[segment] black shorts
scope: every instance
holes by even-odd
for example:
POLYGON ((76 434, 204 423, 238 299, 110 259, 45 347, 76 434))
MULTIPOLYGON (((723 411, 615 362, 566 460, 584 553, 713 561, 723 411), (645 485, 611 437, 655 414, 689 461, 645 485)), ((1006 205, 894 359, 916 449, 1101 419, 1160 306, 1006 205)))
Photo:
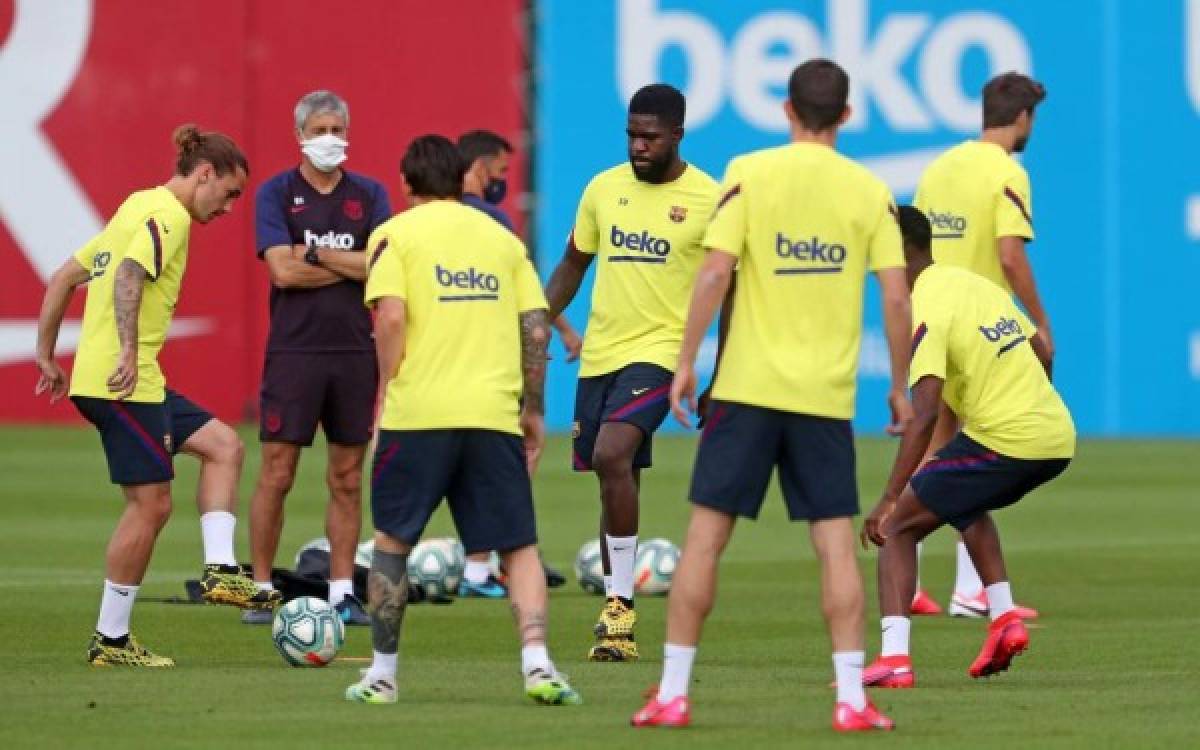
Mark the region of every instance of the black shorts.
POLYGON ((669 392, 673 374, 668 370, 657 365, 646 363, 633 363, 613 372, 598 376, 580 378, 577 385, 573 433, 573 468, 577 471, 591 471, 595 444, 601 425, 606 422, 625 422, 636 426, 643 432, 643 440, 634 458, 634 468, 646 468, 652 466, 652 436, 669 412, 669 392))
POLYGON ((265 359, 260 400, 260 441, 279 442, 308 446, 312 444, 319 422, 329 442, 344 445, 364 445, 370 441, 379 373, 373 352, 318 353, 294 352, 268 352, 265 359))
POLYGON ((985 513, 1013 504, 1034 489, 1063 473, 1071 459, 1015 459, 994 452, 960 432, 912 477, 910 483, 920 502, 946 523, 962 532, 985 513))
POLYGON ((479 429, 443 429, 439 430, 381 430, 373 461, 371 480, 371 505, 374 527, 409 545, 416 544, 442 499, 446 499, 466 553, 494 550, 505 551, 537 543, 531 485, 521 438, 510 433, 479 429))
POLYGON ((758 517, 774 468, 778 467, 782 492, 790 519, 811 521, 853 516, 859 512, 853 434, 849 421, 787 412, 739 403, 712 401, 695 461, 690 492, 693 503, 734 515, 753 519, 758 517))
POLYGON ((190 437, 213 418, 209 412, 174 391, 167 388, 164 403, 142 403, 76 396, 71 399, 81 414, 100 431, 112 483, 120 485, 132 485, 167 482, 173 480, 173 457, 190 437))

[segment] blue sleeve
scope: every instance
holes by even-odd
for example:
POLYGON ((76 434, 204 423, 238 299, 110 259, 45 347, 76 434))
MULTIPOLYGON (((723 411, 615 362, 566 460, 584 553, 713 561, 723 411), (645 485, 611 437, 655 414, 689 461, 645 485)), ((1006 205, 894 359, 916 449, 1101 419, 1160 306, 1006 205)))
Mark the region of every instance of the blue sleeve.
POLYGON ((282 193, 284 181, 276 177, 260 186, 256 194, 255 214, 256 252, 261 260, 267 248, 280 245, 290 246, 292 241, 286 218, 282 193))
POLYGON ((391 218, 392 214, 388 197, 386 190, 382 184, 373 181, 373 208, 368 227, 368 232, 372 232, 379 226, 391 218))

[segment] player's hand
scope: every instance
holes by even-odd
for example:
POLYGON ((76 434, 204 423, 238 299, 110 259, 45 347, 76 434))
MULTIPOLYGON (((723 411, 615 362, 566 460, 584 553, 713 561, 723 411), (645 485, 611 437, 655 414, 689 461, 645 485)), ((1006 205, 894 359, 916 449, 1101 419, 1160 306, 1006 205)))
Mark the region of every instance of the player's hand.
POLYGON ((700 394, 697 400, 697 414, 699 418, 697 422, 697 429, 703 429, 708 418, 711 401, 712 383, 700 394))
POLYGON ((868 541, 882 547, 887 538, 882 531, 883 524, 895 508, 897 502, 883 497, 864 521, 860 536, 860 540, 864 549, 869 549, 868 541))
POLYGON ((122 400, 132 395, 136 388, 138 377, 137 357, 135 349, 130 351, 123 351, 119 357, 117 367, 107 380, 108 391, 113 394, 117 400, 122 400))
POLYGON ((1048 326, 1043 325, 1034 333, 1034 338, 1039 339, 1041 344, 1040 351, 1038 351, 1039 347, 1035 347, 1035 352, 1038 353, 1048 377, 1052 378, 1052 369, 1054 357, 1056 352, 1052 336, 1048 326))
POLYGON ((545 442, 545 431, 544 416, 540 414, 522 411, 519 421, 523 436, 524 451, 528 473, 532 479, 536 473, 537 468, 545 442))
POLYGON ((884 429, 888 435, 897 436, 903 435, 905 430, 914 417, 913 407, 906 393, 902 390, 897 389, 889 392, 888 397, 888 402, 891 414, 891 423, 884 429))
POLYGON ((562 344, 566 352, 566 362, 576 362, 580 357, 583 345, 583 338, 574 330, 572 329, 560 334, 562 344))
POLYGON ((685 427, 691 428, 691 424, 688 414, 697 412, 696 393, 697 384, 694 366, 690 364, 681 364, 674 375, 670 390, 670 402, 671 410, 678 422, 685 427))
POLYGON ((46 360, 38 359, 37 364, 39 375, 35 388, 35 397, 48 392, 51 405, 66 395, 68 387, 67 377, 64 371, 53 359, 46 360))

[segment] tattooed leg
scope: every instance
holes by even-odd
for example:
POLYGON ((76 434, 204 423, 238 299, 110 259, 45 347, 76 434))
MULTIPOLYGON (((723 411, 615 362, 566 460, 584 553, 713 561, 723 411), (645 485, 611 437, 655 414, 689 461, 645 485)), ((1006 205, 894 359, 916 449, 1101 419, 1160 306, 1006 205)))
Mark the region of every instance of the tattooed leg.
POLYGON ((533 670, 539 669, 553 673, 553 668, 546 646, 547 624, 547 601, 545 577, 535 545, 501 553, 509 575, 509 596, 518 636, 521 642, 522 672, 527 675, 533 670))
POLYGON ((406 608, 408 592, 407 563, 408 552, 395 553, 382 550, 377 546, 373 554, 368 583, 368 612, 370 613, 374 659, 371 669, 372 676, 393 676, 395 672, 400 630, 406 608))

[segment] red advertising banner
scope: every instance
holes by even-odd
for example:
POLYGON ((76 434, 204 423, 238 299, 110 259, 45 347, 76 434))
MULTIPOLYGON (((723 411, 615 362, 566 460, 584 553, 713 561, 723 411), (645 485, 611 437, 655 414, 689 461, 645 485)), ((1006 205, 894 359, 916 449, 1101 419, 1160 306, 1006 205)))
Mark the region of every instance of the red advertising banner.
MULTIPOLYGON (((433 132, 455 137, 468 129, 488 128, 520 145, 524 122, 525 48, 522 0, 492 0, 476 3, 427 3, 414 0, 359 0, 335 5, 323 0, 209 0, 201 5, 183 0, 0 0, 0 92, 6 111, 0 147, 4 176, 0 181, 0 403, 0 421, 61 421, 77 419, 73 407, 33 398, 36 320, 47 277, 101 227, 130 192, 164 182, 172 172, 172 128, 186 121, 229 134, 243 147, 251 164, 251 185, 230 216, 193 228, 188 269, 174 326, 161 358, 169 384, 228 421, 254 414, 266 335, 269 281, 253 245, 253 192, 262 181, 300 162, 292 111, 299 97, 320 87, 334 90, 349 102, 348 168, 382 181, 396 211, 404 206, 398 183, 399 156, 412 136, 433 132)), ((82 290, 72 305, 59 340, 59 355, 69 368, 83 305, 82 290)), ((515 154, 509 195, 523 194, 523 153, 515 154)))

